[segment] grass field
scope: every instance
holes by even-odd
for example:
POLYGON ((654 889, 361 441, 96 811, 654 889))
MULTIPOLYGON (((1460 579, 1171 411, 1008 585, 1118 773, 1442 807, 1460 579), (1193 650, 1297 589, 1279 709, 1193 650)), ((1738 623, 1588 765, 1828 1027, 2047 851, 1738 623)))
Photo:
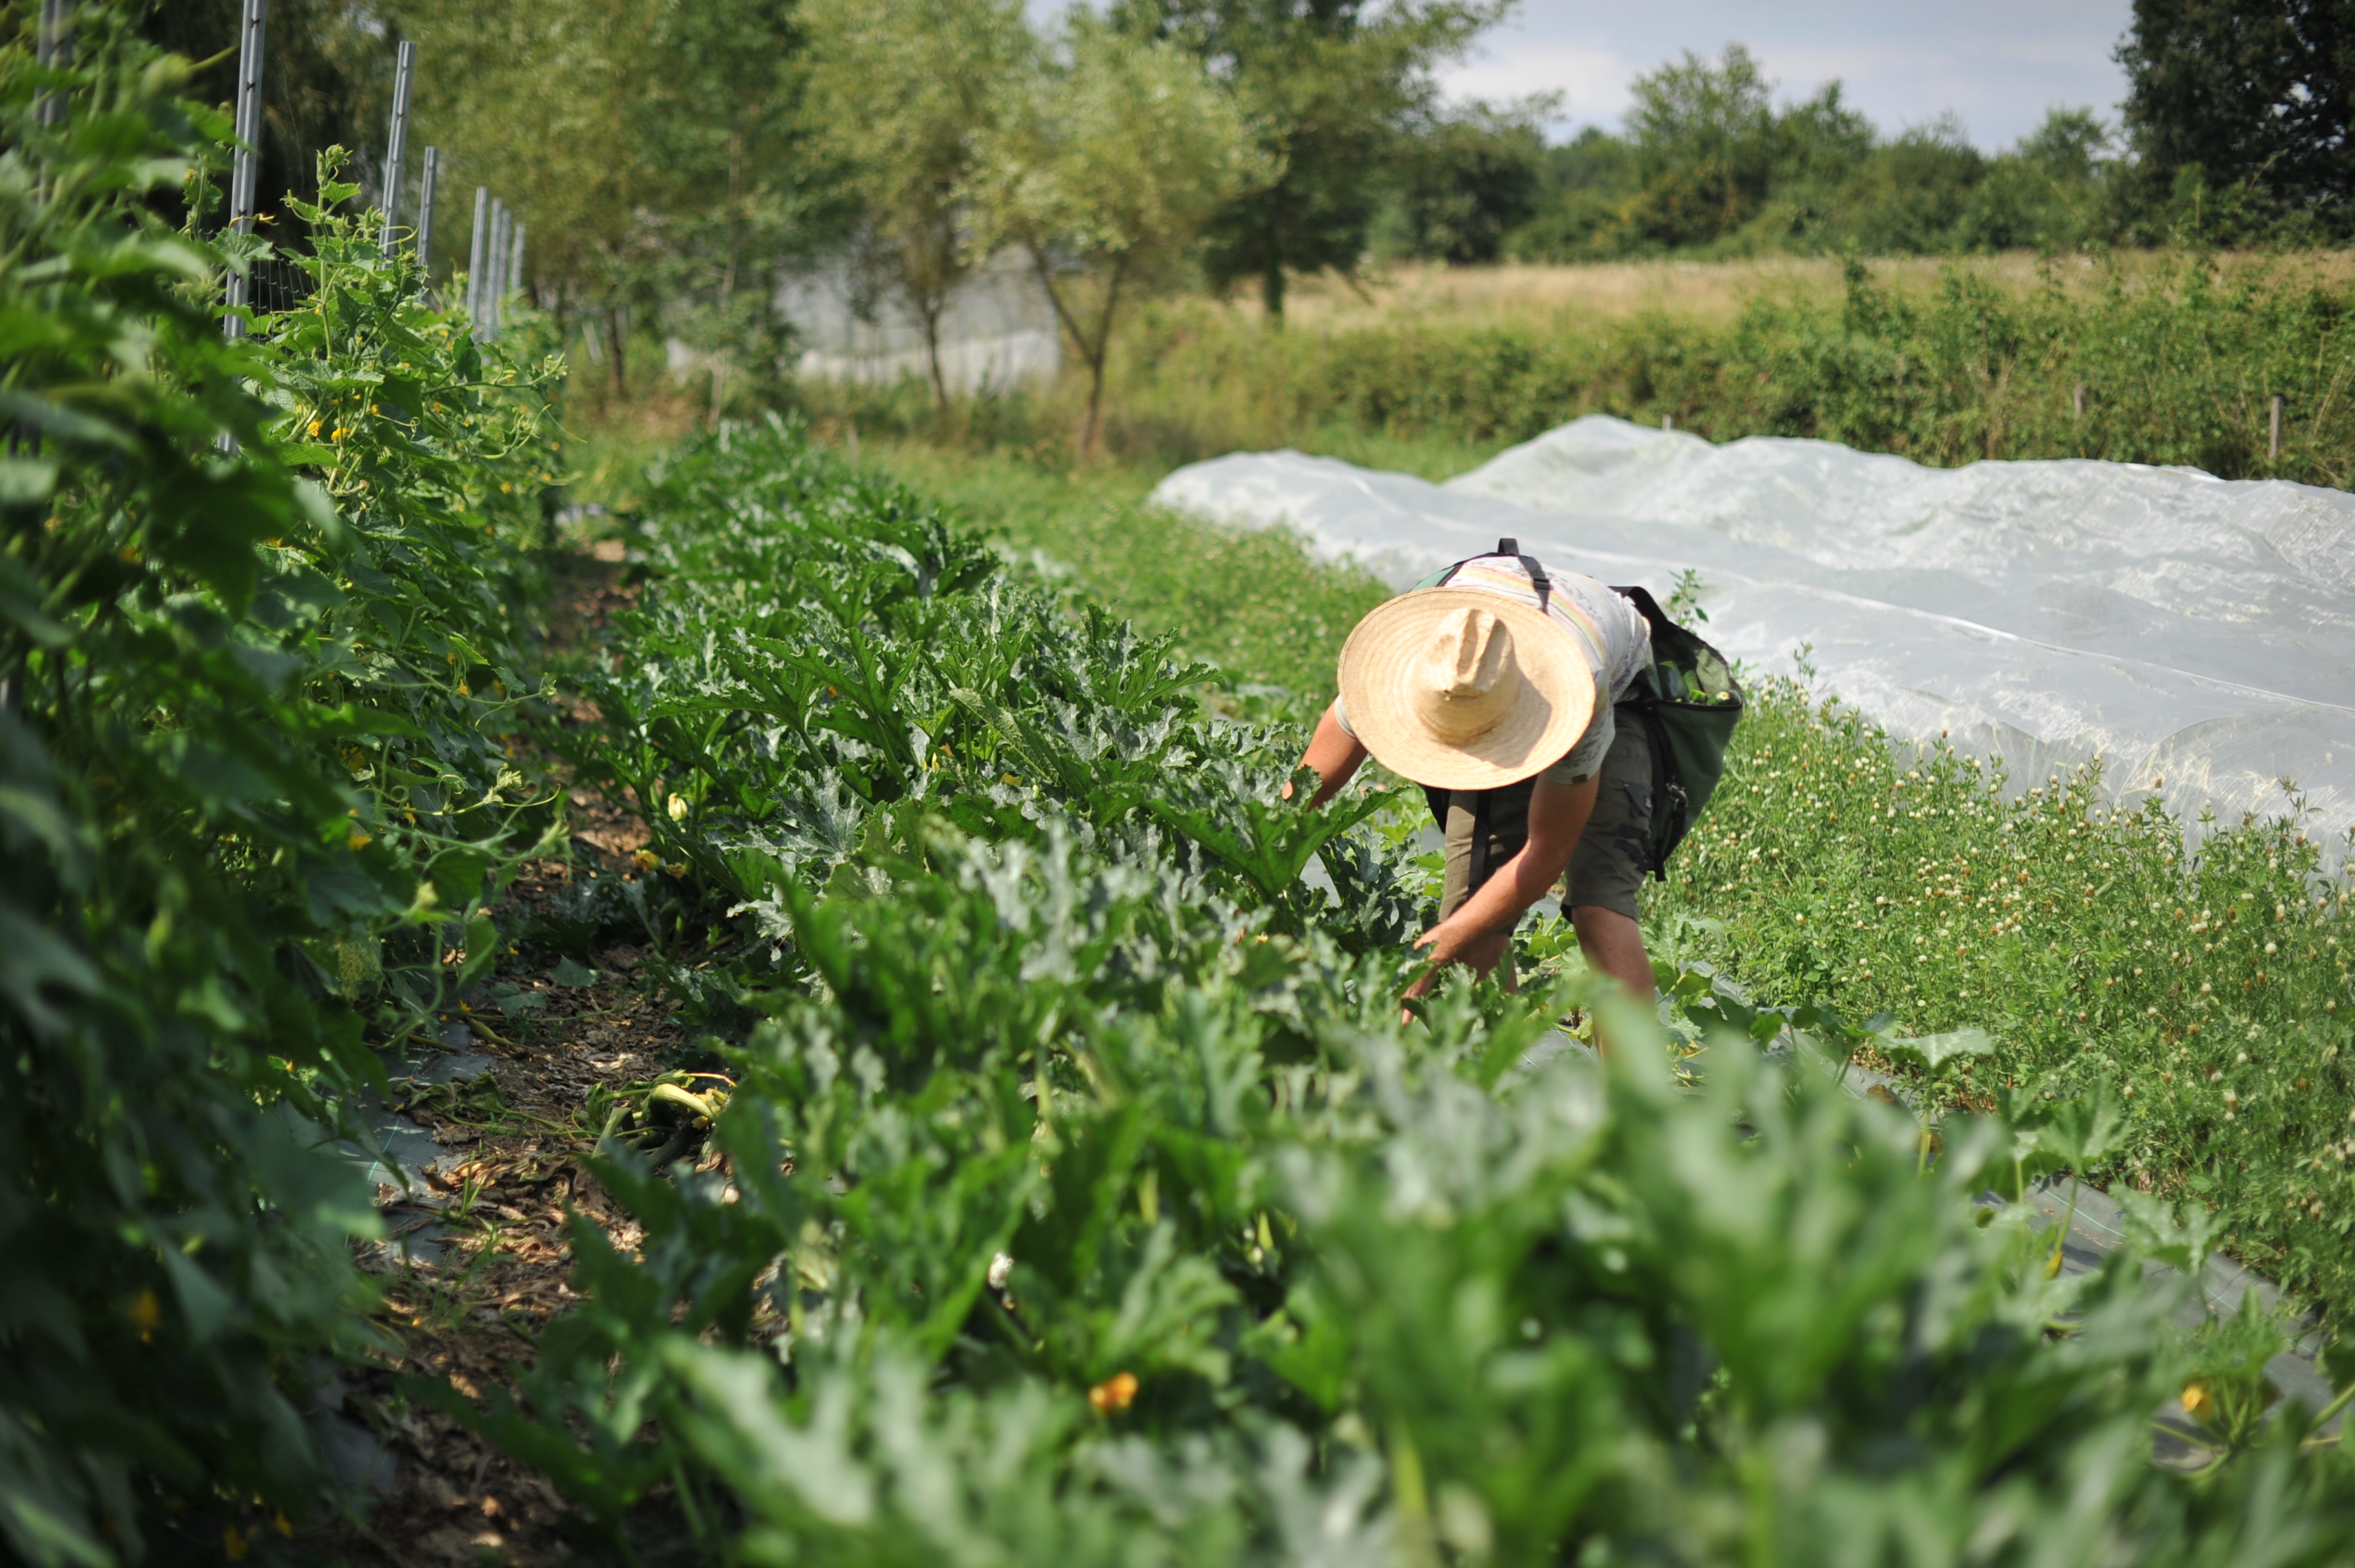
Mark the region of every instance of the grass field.
MULTIPOLYGON (((1842 293, 1843 261, 1834 256, 1720 261, 1637 261, 1567 265, 1504 264, 1467 268, 1420 262, 1372 268, 1354 282, 1326 274, 1296 281, 1286 296, 1286 328, 1337 333, 1391 327, 1575 326, 1654 315, 1714 325, 1729 325, 1762 294, 1835 304, 1842 293)), ((1983 280, 2015 296, 2052 283, 2077 292, 2097 287, 2113 263, 2133 276, 2166 264, 2162 254, 2126 252, 2105 260, 2085 255, 2046 258, 2029 251, 1983 257, 1872 259, 1866 264, 1873 283, 1892 292, 1926 295, 1949 272, 1983 280)), ((2355 251, 2300 252, 2295 265, 2326 285, 2344 287, 2355 275, 2355 251)), ((1202 302, 1201 308, 1257 327, 1265 319, 1257 296, 1246 291, 1224 302, 1202 302)), ((2275 257, 2251 254, 2218 258, 2225 273, 2277 264, 2275 257)))

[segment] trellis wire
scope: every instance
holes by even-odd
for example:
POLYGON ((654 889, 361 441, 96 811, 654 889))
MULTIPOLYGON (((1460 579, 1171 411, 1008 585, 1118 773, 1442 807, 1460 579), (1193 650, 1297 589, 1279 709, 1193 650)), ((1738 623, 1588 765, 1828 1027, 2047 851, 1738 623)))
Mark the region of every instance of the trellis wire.
POLYGON ((433 232, 434 208, 439 172, 439 146, 429 145, 424 150, 421 177, 418 218, 416 229, 416 250, 421 274, 430 278, 431 253, 433 232))
MULTIPOLYGON (((261 123, 261 101, 267 0, 242 0, 235 131, 239 143, 232 166, 229 220, 233 232, 249 237, 253 230, 261 123)), ((250 302, 248 281, 244 272, 234 266, 229 269, 227 290, 229 311, 224 321, 225 336, 233 340, 245 336, 244 321, 236 313, 250 302)))
POLYGON ((384 215, 378 248, 389 252, 392 247, 400 196, 416 45, 405 39, 398 45, 391 119, 383 176, 382 207, 384 215))

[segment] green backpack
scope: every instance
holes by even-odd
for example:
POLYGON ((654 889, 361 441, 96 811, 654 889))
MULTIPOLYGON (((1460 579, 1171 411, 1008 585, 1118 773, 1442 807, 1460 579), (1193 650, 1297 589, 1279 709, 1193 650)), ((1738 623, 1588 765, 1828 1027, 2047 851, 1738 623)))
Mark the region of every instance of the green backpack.
POLYGON ((1646 588, 1628 586, 1613 589, 1635 604, 1649 624, 1654 662, 1615 707, 1621 720, 1642 723, 1649 735, 1654 777, 1650 872, 1664 881, 1666 863, 1699 817, 1723 774, 1725 754, 1744 709, 1743 696, 1729 661, 1709 643, 1670 620, 1646 588))

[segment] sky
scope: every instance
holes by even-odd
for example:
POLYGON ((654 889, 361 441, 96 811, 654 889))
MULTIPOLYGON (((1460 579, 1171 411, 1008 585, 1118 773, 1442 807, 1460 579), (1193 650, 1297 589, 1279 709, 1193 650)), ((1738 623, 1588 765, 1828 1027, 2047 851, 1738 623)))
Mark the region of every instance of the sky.
POLYGON ((1562 114, 1548 127, 1551 139, 1565 139, 1588 124, 1619 131, 1630 79, 1690 50, 1714 56, 1728 41, 1745 44, 1778 85, 1777 100, 1804 98, 1833 78, 1844 82, 1847 99, 1888 134, 1953 111, 1971 141, 1987 152, 2009 145, 2038 126, 2051 105, 2091 106, 2115 124, 2126 81, 2110 54, 2130 21, 2130 0, 1522 0, 1511 18, 1484 36, 1467 59, 1441 71, 1450 98, 1513 99, 1549 90, 1563 92, 1562 114))

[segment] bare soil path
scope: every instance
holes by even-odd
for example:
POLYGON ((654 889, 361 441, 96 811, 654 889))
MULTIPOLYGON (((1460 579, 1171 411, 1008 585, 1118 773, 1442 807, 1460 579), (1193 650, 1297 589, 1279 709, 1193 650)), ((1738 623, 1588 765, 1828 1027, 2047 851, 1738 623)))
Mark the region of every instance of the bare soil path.
MULTIPOLYGON (((591 952, 588 985, 570 956, 517 954, 441 1018, 441 1037, 392 1065, 394 1098, 368 1107, 391 1158, 375 1168, 387 1239, 362 1248, 361 1262, 382 1293, 372 1320, 383 1336, 381 1353, 324 1388, 314 1415, 350 1489, 353 1515, 300 1534, 261 1555, 388 1568, 605 1561, 605 1553, 567 1537, 562 1500, 544 1479, 480 1440, 454 1419, 408 1396, 404 1384, 421 1375, 475 1401, 530 1363, 538 1333, 571 1303, 570 1224, 594 1222, 624 1252, 638 1244, 637 1228, 611 1204, 582 1161, 600 1133, 583 1109, 593 1089, 643 1083, 677 1066, 691 1048, 636 946, 615 943, 591 952), (517 987, 499 1007, 492 987, 517 987)), ((567 797, 570 856, 531 863, 491 912, 506 931, 585 878, 648 876, 634 856, 646 836, 631 805, 570 785, 550 759, 530 758, 567 797)), ((543 635, 559 655, 605 639, 613 615, 638 596, 615 549, 557 558, 543 635)), ((664 1499, 649 1502, 649 1541, 663 1538, 664 1499)))

